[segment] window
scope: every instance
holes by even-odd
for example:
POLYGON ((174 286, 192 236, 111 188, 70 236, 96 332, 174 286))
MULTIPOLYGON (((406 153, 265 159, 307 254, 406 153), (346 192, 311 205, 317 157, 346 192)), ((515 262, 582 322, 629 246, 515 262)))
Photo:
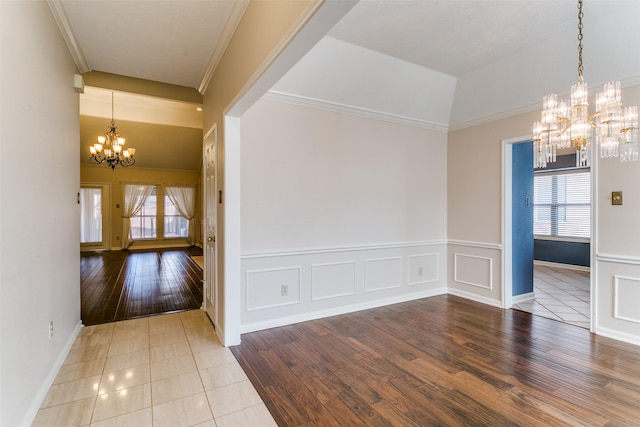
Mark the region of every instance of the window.
POLYGON ((138 212, 131 217, 131 226, 130 224, 131 235, 133 240, 148 239, 154 239, 157 235, 156 226, 157 206, 156 187, 154 186, 151 193, 146 200, 144 204, 138 212))
POLYGON ((189 220, 181 216, 176 207, 166 193, 164 196, 164 238, 183 238, 188 237, 189 220))
POLYGON ((574 171, 564 171, 560 172, 549 172, 537 173, 534 177, 534 235, 581 238, 590 238, 590 197, 591 193, 590 180, 590 172, 574 171))

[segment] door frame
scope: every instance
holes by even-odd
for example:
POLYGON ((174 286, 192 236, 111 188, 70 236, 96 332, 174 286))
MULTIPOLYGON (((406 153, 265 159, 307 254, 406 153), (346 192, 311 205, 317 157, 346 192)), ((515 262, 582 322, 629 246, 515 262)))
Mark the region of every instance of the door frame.
POLYGON ((527 142, 532 140, 532 135, 528 135, 502 140, 502 157, 503 161, 502 174, 502 258, 502 308, 508 309, 513 307, 513 280, 512 257, 513 248, 512 237, 512 197, 513 145, 515 144, 527 142))
MULTIPOLYGON (((512 279, 512 168, 512 145, 533 140, 533 135, 502 139, 502 157, 503 161, 502 170, 502 262, 502 308, 508 309, 512 307, 513 303, 512 290, 513 286, 512 279)), ((596 258, 597 232, 597 218, 598 214, 597 205, 598 161, 599 157, 595 151, 595 143, 592 143, 590 174, 591 182, 591 208, 590 269, 590 284, 591 302, 590 331, 594 333, 597 322, 597 306, 598 302, 596 278, 597 270, 596 258)))
POLYGON ((218 221, 217 202, 214 206, 215 226, 214 236, 209 236, 207 224, 208 216, 208 202, 207 198, 208 194, 207 177, 206 150, 207 143, 213 138, 213 143, 215 155, 214 164, 214 178, 213 182, 214 188, 213 194, 217 194, 218 184, 218 137, 217 124, 214 124, 205 134, 203 138, 203 150, 202 189, 203 195, 202 199, 203 215, 202 241, 204 254, 203 285, 203 308, 213 323, 218 333, 221 333, 219 315, 220 311, 219 296, 219 270, 218 268, 219 240, 215 234, 219 234, 217 225, 218 221), (207 309, 208 273, 212 266, 213 270, 213 317, 207 309), (207 238, 213 237, 214 256, 212 261, 207 257, 207 238), (210 265, 211 261, 214 265, 210 265))
POLYGON ((85 188, 100 188, 102 191, 102 240, 101 245, 89 244, 84 244, 80 243, 80 248, 81 252, 111 250, 111 183, 106 183, 80 182, 80 189, 85 188))

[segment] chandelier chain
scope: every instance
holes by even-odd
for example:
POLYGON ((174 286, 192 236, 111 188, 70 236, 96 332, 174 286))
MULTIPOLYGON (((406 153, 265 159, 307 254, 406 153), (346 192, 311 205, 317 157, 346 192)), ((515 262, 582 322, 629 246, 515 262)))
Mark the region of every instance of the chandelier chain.
POLYGON ((582 83, 583 81, 583 62, 582 58, 583 44, 582 42, 583 38, 583 21, 582 23, 583 17, 583 13, 582 8, 583 4, 583 0, 578 0, 578 11, 579 9, 578 18, 578 38, 577 36, 579 42, 578 47, 578 74, 579 82, 582 83))

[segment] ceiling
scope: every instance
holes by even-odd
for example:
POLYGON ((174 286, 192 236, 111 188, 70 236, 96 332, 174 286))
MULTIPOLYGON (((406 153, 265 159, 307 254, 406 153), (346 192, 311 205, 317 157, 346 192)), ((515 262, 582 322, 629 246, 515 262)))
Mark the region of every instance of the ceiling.
MULTIPOLYGON (((564 95, 577 78, 577 10, 575 0, 544 1, 540 0, 361 0, 343 18, 272 90, 272 95, 297 98, 408 119, 410 123, 443 130, 450 130, 520 112, 533 110, 544 94, 554 91, 564 95)), ((198 1, 78 0, 48 0, 80 71, 95 70, 195 88, 203 92, 247 5, 247 1, 207 0, 198 1)), ((640 49, 627 49, 640 43, 640 28, 635 21, 640 14, 640 1, 585 0, 584 41, 585 78, 592 86, 616 79, 623 80, 623 85, 640 83, 640 49)))

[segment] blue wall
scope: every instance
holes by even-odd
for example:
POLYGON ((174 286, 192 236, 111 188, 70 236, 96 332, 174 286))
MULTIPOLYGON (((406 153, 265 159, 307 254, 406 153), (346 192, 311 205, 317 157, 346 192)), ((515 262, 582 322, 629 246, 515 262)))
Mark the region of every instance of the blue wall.
POLYGON ((533 232, 533 201, 534 179, 533 156, 533 142, 513 144, 512 149, 512 295, 515 296, 533 292, 533 263, 534 255, 533 232))
POLYGON ((537 260, 558 263, 590 267, 590 243, 557 241, 553 240, 535 239, 534 244, 534 259, 537 260))

